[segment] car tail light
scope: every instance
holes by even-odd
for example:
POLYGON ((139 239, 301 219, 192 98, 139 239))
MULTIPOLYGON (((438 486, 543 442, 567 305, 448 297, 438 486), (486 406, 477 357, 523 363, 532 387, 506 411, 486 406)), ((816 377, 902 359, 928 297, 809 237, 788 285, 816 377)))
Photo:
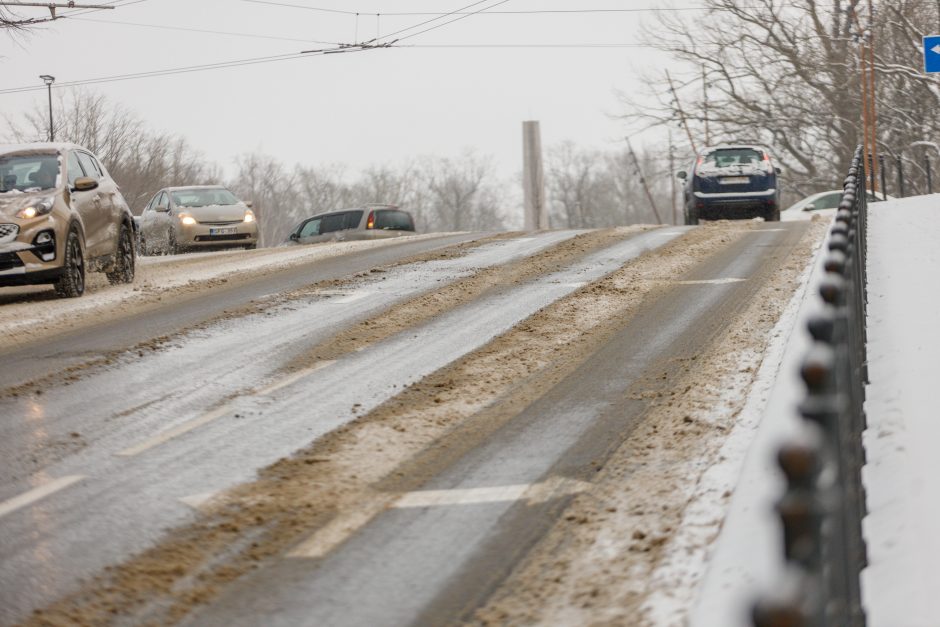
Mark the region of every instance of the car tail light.
POLYGON ((371 210, 368 216, 366 225, 366 229, 374 229, 375 221, 375 212, 371 210))

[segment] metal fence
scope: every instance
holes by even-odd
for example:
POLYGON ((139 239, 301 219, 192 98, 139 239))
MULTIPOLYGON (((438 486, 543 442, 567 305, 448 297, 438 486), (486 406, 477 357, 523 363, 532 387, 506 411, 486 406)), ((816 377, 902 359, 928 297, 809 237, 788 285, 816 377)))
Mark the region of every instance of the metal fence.
POLYGON ((865 249, 867 205, 865 163, 862 148, 858 148, 844 183, 844 194, 828 238, 823 266, 826 272, 819 284, 820 312, 807 322, 813 342, 801 365, 801 375, 808 390, 799 408, 804 427, 800 436, 780 447, 777 460, 786 478, 786 491, 777 503, 777 512, 782 523, 786 571, 777 587, 755 603, 751 614, 755 627, 858 627, 866 623, 861 601, 860 574, 868 561, 862 531, 862 520, 866 513, 861 471, 866 459, 861 437, 866 425, 864 410, 864 387, 867 380, 865 315, 866 309, 865 249))

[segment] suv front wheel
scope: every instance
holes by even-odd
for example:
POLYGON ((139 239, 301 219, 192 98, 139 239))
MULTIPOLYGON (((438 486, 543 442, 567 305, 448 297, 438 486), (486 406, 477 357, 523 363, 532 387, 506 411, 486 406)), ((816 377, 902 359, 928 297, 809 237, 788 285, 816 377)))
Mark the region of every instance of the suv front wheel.
POLYGON ((126 224, 122 224, 120 230, 119 239, 112 270, 106 273, 109 282, 113 285, 123 283, 131 283, 134 278, 135 268, 134 249, 131 235, 126 224))
POLYGON ((85 287, 85 267, 81 242, 78 234, 74 229, 69 231, 66 242, 64 252, 63 273, 54 285, 56 295, 63 298, 79 297, 83 294, 85 287))

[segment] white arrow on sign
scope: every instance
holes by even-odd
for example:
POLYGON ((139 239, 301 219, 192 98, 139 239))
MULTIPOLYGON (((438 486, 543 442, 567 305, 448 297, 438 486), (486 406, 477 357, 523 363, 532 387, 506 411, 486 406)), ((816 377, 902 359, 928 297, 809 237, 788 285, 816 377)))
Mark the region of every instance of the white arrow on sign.
POLYGON ((931 51, 935 53, 940 54, 940 44, 939 44, 930 49, 932 50, 931 51))

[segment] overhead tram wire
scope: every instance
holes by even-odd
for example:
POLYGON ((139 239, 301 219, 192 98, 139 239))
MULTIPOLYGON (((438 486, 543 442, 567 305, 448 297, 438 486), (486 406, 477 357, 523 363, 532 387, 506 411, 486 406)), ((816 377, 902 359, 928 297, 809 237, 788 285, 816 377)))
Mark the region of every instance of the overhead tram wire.
MULTIPOLYGON (((384 17, 423 16, 478 15, 493 15, 566 14, 621 13, 666 12, 699 11, 708 10, 707 6, 685 7, 631 8, 599 8, 577 9, 550 9, 508 10, 460 13, 461 10, 447 13, 439 12, 385 12, 379 13, 323 8, 270 0, 240 0, 241 2, 330 13, 354 16, 380 16, 384 17)), ((753 7, 740 7, 747 9, 763 8, 755 6, 753 7)))
POLYGON ((283 41, 300 43, 339 46, 345 45, 341 42, 316 40, 312 39, 295 38, 273 35, 212 30, 206 29, 200 29, 177 26, 148 24, 111 20, 96 19, 92 18, 72 17, 71 19, 78 21, 91 22, 103 24, 107 24, 176 31, 229 36, 283 41))
MULTIPOLYGON (((360 52, 370 49, 353 46, 338 48, 327 48, 315 51, 292 53, 205 64, 158 70, 71 81, 57 82, 57 87, 70 87, 172 75, 227 68, 261 64, 297 59, 310 58, 327 54, 360 52)), ((0 95, 42 90, 45 86, 24 86, 16 88, 0 89, 0 95)))

